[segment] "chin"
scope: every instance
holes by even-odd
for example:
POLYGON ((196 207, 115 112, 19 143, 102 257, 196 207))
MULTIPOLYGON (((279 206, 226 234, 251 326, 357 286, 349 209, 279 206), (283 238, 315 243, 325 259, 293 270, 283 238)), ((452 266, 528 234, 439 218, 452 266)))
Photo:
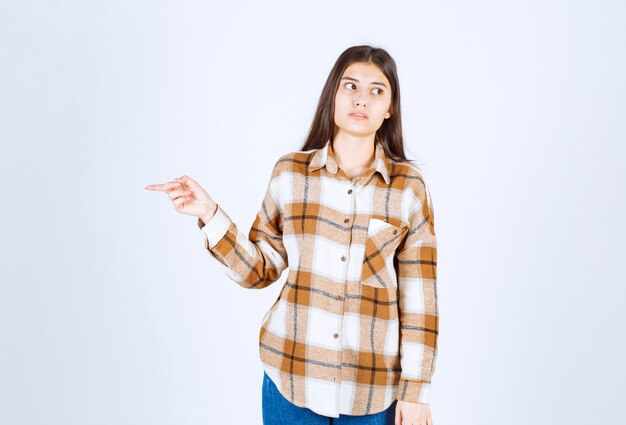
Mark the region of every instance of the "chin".
POLYGON ((344 122, 346 123, 341 123, 340 128, 345 131, 348 131, 362 133, 366 134, 372 131, 372 130, 373 129, 369 128, 371 123, 367 122, 344 122))

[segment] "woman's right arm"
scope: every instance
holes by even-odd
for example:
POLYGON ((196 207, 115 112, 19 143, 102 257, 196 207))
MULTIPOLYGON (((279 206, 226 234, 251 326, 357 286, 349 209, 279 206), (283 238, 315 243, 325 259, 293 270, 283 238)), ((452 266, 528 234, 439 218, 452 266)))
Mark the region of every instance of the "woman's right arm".
POLYGON ((260 289, 268 286, 280 278, 283 271, 288 265, 288 260, 282 237, 283 221, 282 209, 280 205, 280 194, 279 181, 280 171, 277 163, 274 168, 260 208, 247 235, 241 232, 237 226, 222 208, 218 205, 215 213, 206 223, 202 218, 198 218, 198 225, 205 237, 205 247, 208 253, 226 267, 225 274, 243 287, 251 289, 260 289))
POLYGON ((197 224, 203 235, 207 252, 221 264, 226 275, 241 286, 250 289, 262 289, 279 279, 284 269, 288 266, 287 255, 282 239, 283 219, 280 197, 279 179, 280 175, 280 160, 275 164, 261 206, 247 235, 243 233, 222 208, 210 198, 204 189, 194 180, 186 176, 173 180, 184 189, 177 198, 172 199, 178 212, 198 216, 197 224))

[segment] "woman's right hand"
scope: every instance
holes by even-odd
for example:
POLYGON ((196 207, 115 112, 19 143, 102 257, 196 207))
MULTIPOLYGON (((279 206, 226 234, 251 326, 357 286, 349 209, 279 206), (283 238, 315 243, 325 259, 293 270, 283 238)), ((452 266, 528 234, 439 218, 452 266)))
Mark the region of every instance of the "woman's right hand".
POLYGON ((175 209, 180 213, 195 216, 200 218, 206 223, 213 215, 217 209, 217 205, 202 186, 188 176, 184 175, 166 183, 160 184, 152 184, 145 187, 146 190, 161 191, 165 193, 173 203, 175 209))

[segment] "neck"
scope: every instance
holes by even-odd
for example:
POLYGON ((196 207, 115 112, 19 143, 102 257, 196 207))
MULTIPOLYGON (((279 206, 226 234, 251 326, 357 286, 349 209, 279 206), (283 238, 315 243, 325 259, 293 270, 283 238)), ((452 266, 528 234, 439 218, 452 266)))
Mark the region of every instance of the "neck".
POLYGON ((345 169, 366 169, 370 167, 375 158, 375 135, 373 134, 361 137, 361 136, 348 135, 339 131, 332 140, 332 148, 337 162, 340 168, 345 169))

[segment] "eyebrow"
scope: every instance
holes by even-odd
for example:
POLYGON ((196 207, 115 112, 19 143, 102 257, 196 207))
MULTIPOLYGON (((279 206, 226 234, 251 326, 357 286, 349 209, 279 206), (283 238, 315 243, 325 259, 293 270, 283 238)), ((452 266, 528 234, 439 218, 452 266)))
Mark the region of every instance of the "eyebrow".
MULTIPOLYGON (((345 76, 347 77, 342 77, 341 80, 348 79, 346 80, 351 80, 357 82, 359 82, 360 81, 354 78, 350 77, 345 76)), ((386 88, 388 87, 383 83, 381 82, 371 82, 371 84, 378 85, 380 85, 386 88)))

